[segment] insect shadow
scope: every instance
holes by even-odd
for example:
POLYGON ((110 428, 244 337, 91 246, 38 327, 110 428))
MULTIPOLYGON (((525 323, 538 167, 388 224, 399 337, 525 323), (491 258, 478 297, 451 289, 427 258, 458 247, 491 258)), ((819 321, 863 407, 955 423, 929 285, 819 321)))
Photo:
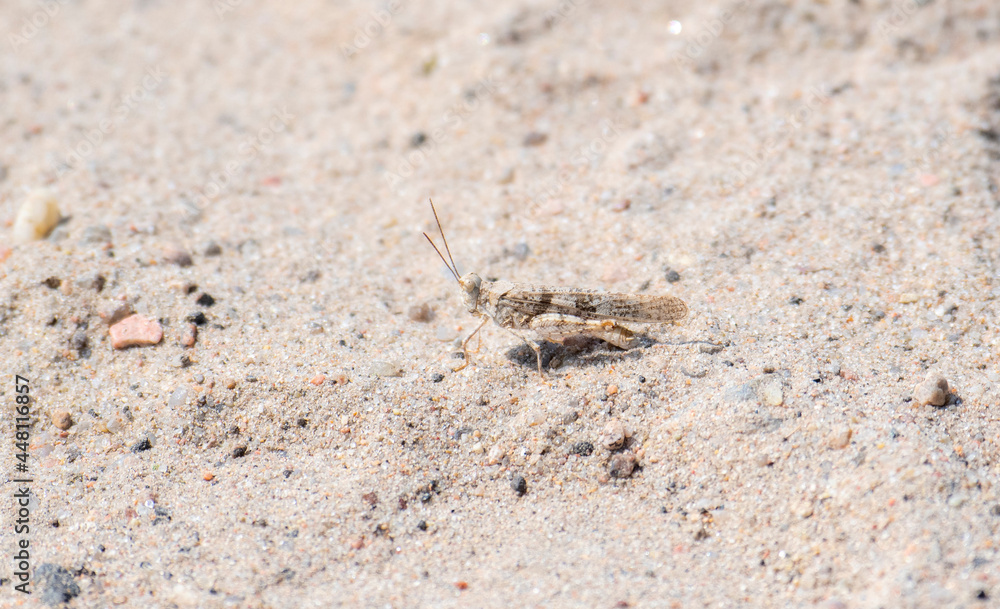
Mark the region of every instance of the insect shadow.
MULTIPOLYGON (((661 342, 646 335, 635 335, 636 344, 627 350, 622 350, 600 339, 587 337, 570 337, 562 344, 545 341, 539 341, 542 367, 550 370, 550 364, 556 362, 556 369, 569 366, 580 367, 602 366, 628 359, 636 360, 642 357, 643 350, 661 342)), ((534 368, 537 364, 535 352, 526 344, 522 343, 506 351, 506 359, 520 366, 534 368)))

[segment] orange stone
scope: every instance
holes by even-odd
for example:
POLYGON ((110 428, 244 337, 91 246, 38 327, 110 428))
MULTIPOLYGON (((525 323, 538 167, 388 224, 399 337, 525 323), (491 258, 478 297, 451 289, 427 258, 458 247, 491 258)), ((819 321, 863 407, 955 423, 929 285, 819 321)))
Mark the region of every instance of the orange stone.
POLYGON ((122 349, 134 346, 147 346, 159 343, 163 334, 160 324, 156 321, 141 315, 136 314, 128 317, 110 327, 109 331, 113 348, 122 349))

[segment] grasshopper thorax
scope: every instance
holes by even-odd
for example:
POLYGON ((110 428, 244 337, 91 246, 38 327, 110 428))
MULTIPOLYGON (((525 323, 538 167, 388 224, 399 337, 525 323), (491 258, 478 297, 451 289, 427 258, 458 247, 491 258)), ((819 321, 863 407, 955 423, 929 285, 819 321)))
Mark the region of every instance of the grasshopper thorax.
POLYGON ((460 285, 463 291, 463 298, 465 306, 470 313, 476 313, 479 299, 482 280, 476 273, 471 272, 462 276, 459 280, 460 285))

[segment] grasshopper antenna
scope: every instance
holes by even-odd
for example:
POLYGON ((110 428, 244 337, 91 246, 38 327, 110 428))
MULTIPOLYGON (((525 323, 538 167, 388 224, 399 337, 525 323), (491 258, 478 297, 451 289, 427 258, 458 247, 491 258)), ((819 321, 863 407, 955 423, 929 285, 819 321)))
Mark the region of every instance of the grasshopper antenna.
POLYGON ((451 271, 456 280, 460 282, 460 277, 446 240, 441 224, 433 204, 432 200, 430 200, 431 207, 440 233, 446 249, 448 257, 451 261, 450 265, 431 238, 426 232, 423 234, 445 264, 447 268, 451 271))

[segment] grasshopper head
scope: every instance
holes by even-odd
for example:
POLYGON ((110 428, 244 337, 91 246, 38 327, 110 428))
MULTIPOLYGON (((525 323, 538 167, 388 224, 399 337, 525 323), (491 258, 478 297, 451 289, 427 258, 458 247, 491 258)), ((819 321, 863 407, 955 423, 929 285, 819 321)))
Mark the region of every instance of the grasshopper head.
POLYGON ((460 285, 463 291, 463 297, 465 305, 470 313, 476 313, 479 299, 482 280, 477 274, 471 272, 462 276, 459 280, 460 285))

